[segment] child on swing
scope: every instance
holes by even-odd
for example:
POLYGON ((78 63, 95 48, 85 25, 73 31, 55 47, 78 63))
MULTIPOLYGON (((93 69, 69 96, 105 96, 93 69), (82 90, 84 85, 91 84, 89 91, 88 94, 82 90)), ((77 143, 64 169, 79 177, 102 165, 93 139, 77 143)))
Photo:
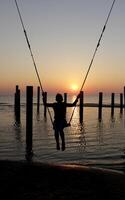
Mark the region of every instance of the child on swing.
POLYGON ((71 125, 67 123, 66 118, 66 107, 71 107, 75 106, 78 101, 78 99, 80 96, 79 94, 76 99, 73 103, 65 103, 63 100, 63 98, 61 94, 59 93, 57 93, 56 98, 55 97, 56 101, 57 102, 51 103, 45 103, 44 98, 44 93, 43 96, 43 102, 45 106, 52 107, 54 111, 54 119, 53 128, 55 133, 56 147, 57 150, 60 150, 60 146, 59 137, 60 135, 62 142, 62 151, 66 150, 65 149, 65 138, 63 129, 68 126, 69 126, 71 125))

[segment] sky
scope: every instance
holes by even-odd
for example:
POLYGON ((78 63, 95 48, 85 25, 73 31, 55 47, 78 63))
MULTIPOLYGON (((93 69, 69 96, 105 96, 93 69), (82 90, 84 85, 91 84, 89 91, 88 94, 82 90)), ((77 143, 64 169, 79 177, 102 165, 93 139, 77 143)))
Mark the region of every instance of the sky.
MULTIPOLYGON (((111 0, 17 0, 25 27, 31 46, 44 90, 51 93, 60 92, 78 92, 81 87, 83 81, 99 38, 111 6, 113 1, 111 0)), ((26 85, 33 85, 35 89, 39 84, 25 38, 17 11, 14 0, 0 0, 0 71, 0 94, 4 94, 13 93, 16 85, 19 85, 20 89, 25 92, 26 85)), ((125 0, 116 0, 115 4, 102 39, 101 43, 96 55, 91 69, 83 90, 87 93, 95 93, 100 91, 108 93, 112 92, 121 93, 125 84, 125 0)))

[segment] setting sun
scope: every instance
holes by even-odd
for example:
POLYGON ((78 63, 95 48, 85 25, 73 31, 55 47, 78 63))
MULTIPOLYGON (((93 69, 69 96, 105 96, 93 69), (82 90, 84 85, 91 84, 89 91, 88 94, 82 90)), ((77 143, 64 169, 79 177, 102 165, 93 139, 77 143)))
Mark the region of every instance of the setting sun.
POLYGON ((71 91, 77 91, 78 89, 78 85, 74 84, 72 84, 70 88, 73 90, 71 91))

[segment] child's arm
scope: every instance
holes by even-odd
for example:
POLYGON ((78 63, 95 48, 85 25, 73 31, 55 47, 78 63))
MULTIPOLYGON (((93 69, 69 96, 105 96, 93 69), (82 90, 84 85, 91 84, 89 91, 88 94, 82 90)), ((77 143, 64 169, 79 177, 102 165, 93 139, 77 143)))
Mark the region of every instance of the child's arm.
POLYGON ((79 97, 80 99, 80 94, 78 94, 78 95, 73 103, 66 103, 66 106, 69 107, 73 107, 77 104, 79 97))
POLYGON ((54 107, 54 103, 45 103, 44 105, 48 107, 54 107))

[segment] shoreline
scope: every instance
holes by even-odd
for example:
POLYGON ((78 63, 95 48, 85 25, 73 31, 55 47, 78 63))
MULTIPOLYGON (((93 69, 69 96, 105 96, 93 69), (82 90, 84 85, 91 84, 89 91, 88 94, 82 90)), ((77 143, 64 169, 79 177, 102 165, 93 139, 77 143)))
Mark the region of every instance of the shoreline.
POLYGON ((0 162, 0 185, 1 195, 6 199, 8 194, 10 199, 27 200, 38 200, 43 199, 54 200, 59 199, 63 200, 78 199, 76 200, 83 199, 89 200, 93 199, 97 200, 98 199, 104 199, 108 198, 113 199, 118 199, 120 200, 125 199, 125 173, 119 172, 112 170, 91 167, 75 165, 58 165, 42 163, 37 162, 17 161, 10 161, 4 160, 0 162))

